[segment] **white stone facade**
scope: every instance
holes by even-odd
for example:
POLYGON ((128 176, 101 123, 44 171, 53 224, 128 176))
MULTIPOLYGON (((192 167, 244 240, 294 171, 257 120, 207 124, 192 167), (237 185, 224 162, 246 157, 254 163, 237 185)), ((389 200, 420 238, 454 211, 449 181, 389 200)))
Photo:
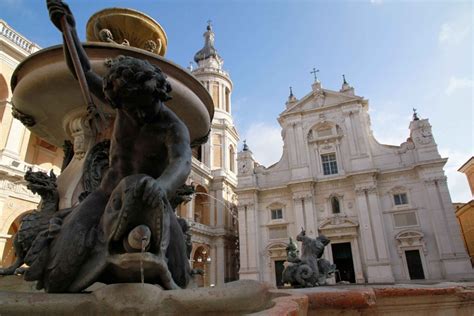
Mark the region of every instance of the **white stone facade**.
POLYGON ((398 146, 379 144, 372 134, 367 100, 354 94, 354 90, 345 81, 340 91, 323 90, 319 81, 314 82, 310 93, 298 101, 291 93, 284 111, 279 116, 284 144, 281 160, 268 168, 258 165, 248 147, 238 153, 238 200, 240 251, 240 278, 264 281, 275 284, 278 280, 277 265, 287 258, 285 249, 289 236, 295 238, 303 226, 311 238, 324 233, 331 241, 324 254, 327 260, 354 269, 338 279, 359 283, 404 282, 412 279, 449 280, 473 277, 472 269, 461 239, 443 169, 447 159, 440 156, 427 119, 419 119, 414 115, 407 141, 398 146))

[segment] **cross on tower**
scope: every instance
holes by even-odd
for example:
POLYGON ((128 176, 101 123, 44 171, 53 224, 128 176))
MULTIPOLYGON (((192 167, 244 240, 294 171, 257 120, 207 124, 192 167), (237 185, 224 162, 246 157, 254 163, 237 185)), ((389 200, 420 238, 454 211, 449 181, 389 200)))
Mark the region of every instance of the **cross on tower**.
POLYGON ((317 69, 313 68, 313 69, 310 73, 314 75, 314 80, 316 83, 317 79, 317 74, 319 71, 319 69, 317 69))
POLYGON ((212 26, 212 20, 209 19, 207 22, 208 26, 208 28, 211 28, 212 26))

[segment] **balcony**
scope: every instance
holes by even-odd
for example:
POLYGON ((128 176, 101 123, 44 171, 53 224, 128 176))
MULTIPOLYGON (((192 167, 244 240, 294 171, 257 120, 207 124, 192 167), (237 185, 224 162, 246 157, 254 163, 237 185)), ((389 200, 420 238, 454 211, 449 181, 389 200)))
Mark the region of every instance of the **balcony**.
POLYGON ((34 43, 28 40, 24 37, 18 33, 2 20, 0 20, 0 37, 7 39, 7 41, 22 49, 25 53, 30 54, 37 51, 41 48, 34 43))

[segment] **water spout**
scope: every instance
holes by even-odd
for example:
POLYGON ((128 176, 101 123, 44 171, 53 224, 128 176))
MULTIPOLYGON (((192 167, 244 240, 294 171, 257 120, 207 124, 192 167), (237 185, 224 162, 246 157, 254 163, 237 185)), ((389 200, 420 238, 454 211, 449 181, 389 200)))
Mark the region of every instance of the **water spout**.
POLYGON ((140 264, 140 268, 141 282, 143 286, 144 284, 144 273, 143 260, 143 256, 145 252, 145 249, 148 243, 148 236, 143 236, 142 240, 141 241, 141 249, 140 264))

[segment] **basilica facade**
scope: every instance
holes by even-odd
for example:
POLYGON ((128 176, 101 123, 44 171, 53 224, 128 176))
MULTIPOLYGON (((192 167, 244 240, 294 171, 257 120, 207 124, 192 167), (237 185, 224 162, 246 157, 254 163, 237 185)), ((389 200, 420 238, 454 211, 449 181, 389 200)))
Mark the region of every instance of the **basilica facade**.
POLYGON ((406 142, 398 146, 380 144, 372 134, 367 100, 357 95, 345 79, 339 92, 323 88, 320 81, 316 79, 310 92, 299 100, 291 92, 285 109, 277 119, 281 126, 284 145, 281 160, 268 168, 257 163, 248 145, 238 155, 238 201, 240 250, 240 278, 266 281, 281 287, 281 273, 286 256, 287 237, 296 237, 303 227, 310 238, 323 234, 331 240, 323 256, 338 266, 334 282, 369 283, 404 282, 414 280, 455 280, 473 276, 472 269, 461 238, 443 168, 447 159, 440 156, 428 119, 422 119, 414 112, 406 142))

